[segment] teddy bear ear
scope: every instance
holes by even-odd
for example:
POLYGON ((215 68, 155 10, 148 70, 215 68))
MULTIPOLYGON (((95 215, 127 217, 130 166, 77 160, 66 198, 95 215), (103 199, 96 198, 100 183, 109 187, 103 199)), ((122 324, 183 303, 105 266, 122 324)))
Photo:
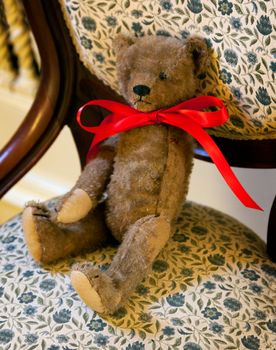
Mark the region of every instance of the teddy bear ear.
POLYGON ((115 54, 118 55, 121 53, 122 53, 129 47, 133 44, 134 44, 134 40, 130 37, 126 35, 122 34, 120 34, 116 36, 113 41, 113 47, 115 51, 115 54))
POLYGON ((191 55, 194 62, 195 67, 195 71, 196 73, 205 69, 209 62, 209 54, 207 45, 205 40, 202 38, 198 36, 190 36, 185 42, 185 52, 191 55))

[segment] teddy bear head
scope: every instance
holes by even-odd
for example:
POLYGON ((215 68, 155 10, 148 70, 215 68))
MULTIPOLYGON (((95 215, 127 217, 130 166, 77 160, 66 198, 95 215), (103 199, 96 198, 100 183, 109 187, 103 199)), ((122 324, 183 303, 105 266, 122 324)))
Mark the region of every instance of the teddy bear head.
POLYGON ((146 112, 152 111, 160 108, 169 107, 193 97, 196 93, 197 87, 197 76, 199 72, 203 70, 208 61, 208 50, 204 39, 196 36, 192 36, 185 41, 170 37, 158 36, 147 36, 135 39, 120 34, 114 41, 114 47, 117 58, 117 72, 120 92, 129 104, 139 110, 146 112))

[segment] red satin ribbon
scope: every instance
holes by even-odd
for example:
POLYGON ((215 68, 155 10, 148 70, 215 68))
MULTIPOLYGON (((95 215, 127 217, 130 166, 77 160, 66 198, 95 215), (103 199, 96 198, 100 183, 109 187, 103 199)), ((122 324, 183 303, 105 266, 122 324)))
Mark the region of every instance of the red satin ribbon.
POLYGON ((87 161, 91 160, 95 155, 97 151, 97 145, 102 141, 118 133, 142 126, 163 123, 175 126, 182 129, 194 137, 208 153, 229 186, 234 193, 246 207, 263 210, 249 195, 243 187, 235 175, 218 147, 210 136, 203 128, 209 128, 221 125, 226 122, 229 117, 228 113, 222 101, 216 97, 210 96, 199 96, 167 109, 161 109, 150 112, 141 112, 131 107, 117 102, 106 100, 94 100, 87 103, 78 110, 77 117, 77 121, 82 128, 87 131, 96 134, 94 138, 87 155, 87 161), (89 127, 82 124, 81 119, 81 114, 85 107, 92 105, 102 107, 112 112, 103 120, 99 126, 89 127), (213 106, 221 108, 219 110, 208 112, 203 112, 202 110, 213 106))

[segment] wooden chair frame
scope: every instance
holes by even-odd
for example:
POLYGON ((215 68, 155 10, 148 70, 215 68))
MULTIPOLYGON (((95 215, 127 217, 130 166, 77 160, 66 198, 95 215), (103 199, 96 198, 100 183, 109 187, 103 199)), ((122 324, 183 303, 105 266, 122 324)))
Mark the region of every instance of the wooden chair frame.
MULTIPOLYGON (((23 0, 28 19, 36 40, 41 58, 41 78, 39 88, 31 108, 24 120, 9 142, 0 152, 0 198, 40 159, 57 137, 63 126, 67 124, 70 128, 76 143, 82 167, 85 165, 85 158, 92 136, 81 129, 77 124, 75 118, 76 112, 80 106, 89 100, 102 98, 123 101, 121 97, 89 72, 80 61, 71 41, 69 32, 65 24, 58 1, 54 0, 23 0)), ((216 142, 231 165, 248 168, 276 168, 276 140, 251 141, 237 140, 232 140, 214 137, 216 142)), ((267 241, 268 253, 272 260, 276 262, 276 196, 270 212, 267 241)), ((85 116, 96 125, 103 117, 106 112, 97 108, 86 111, 85 116)), ((200 159, 210 161, 205 151, 198 147, 195 152, 195 156, 200 159)))

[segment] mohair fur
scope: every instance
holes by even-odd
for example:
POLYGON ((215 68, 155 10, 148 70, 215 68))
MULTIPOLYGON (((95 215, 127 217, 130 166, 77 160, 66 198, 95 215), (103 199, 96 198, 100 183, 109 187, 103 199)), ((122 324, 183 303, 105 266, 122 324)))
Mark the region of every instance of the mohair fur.
MULTIPOLYGON (((40 243, 42 253, 37 260, 43 263, 47 263, 70 254, 75 254, 85 249, 92 250, 107 242, 108 234, 103 222, 103 211, 97 206, 104 191, 107 191, 105 221, 112 234, 121 244, 108 270, 104 273, 95 268, 89 263, 75 265, 72 271, 80 271, 87 277, 91 286, 100 296, 103 312, 110 313, 116 310, 129 296, 149 271, 153 261, 174 231, 174 224, 187 194, 190 173, 192 168, 193 144, 191 137, 181 130, 171 126, 160 124, 133 129, 104 142, 97 156, 87 165, 73 189, 61 199, 55 211, 51 213, 44 207, 31 203, 32 215, 33 230, 40 243), (81 210, 83 198, 88 195, 90 200, 89 211, 81 210), (72 218, 72 210, 77 212, 73 222, 69 222, 72 218)), ((114 46, 117 56, 117 68, 120 90, 125 99, 133 106, 142 111, 149 111, 174 105, 195 96, 197 88, 196 74, 205 67, 207 60, 207 48, 205 43, 200 37, 192 37, 185 41, 164 37, 144 37, 137 39, 120 36, 115 41, 114 46), (137 93, 134 88, 141 85, 147 87, 147 93, 137 93)), ((26 241, 31 240, 27 223, 25 229, 26 241)))

